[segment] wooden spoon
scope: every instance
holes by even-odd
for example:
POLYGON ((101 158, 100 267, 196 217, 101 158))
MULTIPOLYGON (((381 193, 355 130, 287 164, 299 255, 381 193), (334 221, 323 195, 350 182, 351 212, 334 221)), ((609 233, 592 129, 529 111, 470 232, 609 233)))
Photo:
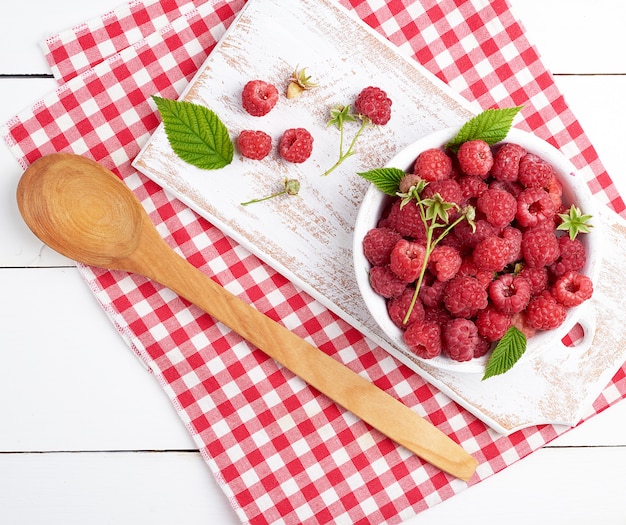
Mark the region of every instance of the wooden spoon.
POLYGON ((450 438, 407 407, 365 379, 227 291, 174 252, 162 239, 137 199, 118 177, 99 164, 82 156, 58 153, 43 157, 32 164, 25 172, 18 185, 17 200, 20 212, 30 229, 45 243, 65 256, 89 265, 137 273, 164 285, 210 314, 315 388, 389 437, 445 472, 467 481, 475 471, 478 462, 450 438))

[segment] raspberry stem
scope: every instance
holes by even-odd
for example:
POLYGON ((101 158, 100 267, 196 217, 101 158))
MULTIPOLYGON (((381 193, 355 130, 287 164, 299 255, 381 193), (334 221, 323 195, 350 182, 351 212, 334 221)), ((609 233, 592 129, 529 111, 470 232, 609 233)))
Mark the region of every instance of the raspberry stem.
POLYGON ((340 133, 339 150, 339 157, 336 163, 321 175, 326 176, 333 172, 338 167, 348 158, 356 153, 354 148, 358 139, 362 133, 371 123, 370 119, 362 116, 358 116, 362 121, 360 128, 356 133, 345 152, 344 151, 344 122, 355 121, 357 117, 350 113, 350 106, 333 108, 331 111, 331 118, 328 123, 329 126, 334 125, 338 128, 340 133))
POLYGON ((439 194, 436 194, 430 199, 421 200, 419 192, 426 185, 421 185, 417 188, 413 188, 407 193, 412 197, 404 201, 406 205, 415 198, 417 200, 416 204, 419 208, 421 219, 426 229, 426 237, 424 261, 418 277, 413 295, 407 312, 403 320, 403 324, 407 324, 416 303, 423 280, 427 269, 430 256, 437 245, 453 228, 463 220, 467 220, 473 225, 474 209, 470 207, 462 209, 460 215, 450 224, 448 224, 448 218, 447 209, 454 208, 459 209, 457 205, 453 205, 443 202, 439 194), (436 229, 442 227, 446 228, 433 240, 433 236, 436 229), (443 222, 438 222, 437 217, 442 217, 443 222))
POLYGON ((265 197, 254 199, 241 203, 242 206, 246 206, 251 204, 265 201, 283 195, 297 195, 300 188, 300 184, 298 180, 294 179, 285 179, 284 184, 284 188, 280 191, 265 197))

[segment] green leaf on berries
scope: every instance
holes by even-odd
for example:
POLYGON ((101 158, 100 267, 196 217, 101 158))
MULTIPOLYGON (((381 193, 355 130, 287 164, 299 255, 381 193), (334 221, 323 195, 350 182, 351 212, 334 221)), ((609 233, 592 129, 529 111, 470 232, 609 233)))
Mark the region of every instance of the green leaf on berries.
POLYGON ((465 123, 459 131, 456 137, 451 140, 446 146, 456 152, 462 143, 473 140, 482 140, 491 145, 501 141, 505 139, 512 125, 514 118, 522 108, 522 105, 517 107, 494 109, 489 109, 484 111, 465 123))
POLYGON ((231 163, 234 155, 234 147, 226 127, 215 112, 203 106, 185 101, 176 101, 154 96, 152 98, 155 102, 162 118, 166 135, 173 150, 185 162, 202 169, 212 170, 222 168, 231 163))
POLYGON ((487 364, 483 379, 484 380, 491 377, 502 374, 511 369, 524 353, 526 349, 527 340, 525 336, 517 327, 511 326, 495 347, 487 364))
POLYGON ((389 167, 387 168, 379 168, 364 172, 357 173, 358 175, 373 183, 379 190, 388 195, 395 196, 399 190, 400 181, 406 174, 404 171, 398 168, 389 167))
POLYGON ((587 222, 593 217, 587 214, 584 215, 579 208, 572 204, 568 212, 569 213, 558 214, 562 221, 557 227, 557 229, 567 231, 571 240, 574 240, 579 233, 589 233, 593 226, 587 222))

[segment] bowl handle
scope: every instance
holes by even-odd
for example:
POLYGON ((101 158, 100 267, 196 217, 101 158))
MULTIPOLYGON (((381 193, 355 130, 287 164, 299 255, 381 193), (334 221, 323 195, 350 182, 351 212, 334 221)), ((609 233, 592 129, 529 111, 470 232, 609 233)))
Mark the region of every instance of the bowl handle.
MULTIPOLYGON (((590 348, 594 339, 597 326, 596 319, 596 310, 589 301, 580 307, 582 308, 577 323, 581 327, 583 334, 581 339, 573 343, 574 347, 581 352, 584 352, 590 348)), ((564 344, 562 340, 559 341, 563 348, 571 348, 564 344)))

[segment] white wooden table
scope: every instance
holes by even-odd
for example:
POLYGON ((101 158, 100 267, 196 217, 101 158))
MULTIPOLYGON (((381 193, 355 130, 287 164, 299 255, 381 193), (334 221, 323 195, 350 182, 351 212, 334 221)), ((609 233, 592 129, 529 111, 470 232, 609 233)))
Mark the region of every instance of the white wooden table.
MULTIPOLYGON (((14 194, 21 171, 7 148, 0 144, 0 478, 0 522, 8 524, 173 524, 237 524, 237 519, 158 384, 143 368, 119 337, 69 261, 51 251, 32 236, 18 214, 14 194)), ((408 521, 412 524, 507 523, 626 524, 626 507, 624 503, 626 460, 626 403, 622 402, 499 474, 408 521)), ((547 65, 621 191, 626 196, 626 164, 623 159, 626 134, 626 5, 620 0, 510 0, 547 65)), ((0 121, 4 121, 56 87, 37 44, 44 37, 116 7, 122 0, 22 0, 2 2, 0 9, 0 121)))

